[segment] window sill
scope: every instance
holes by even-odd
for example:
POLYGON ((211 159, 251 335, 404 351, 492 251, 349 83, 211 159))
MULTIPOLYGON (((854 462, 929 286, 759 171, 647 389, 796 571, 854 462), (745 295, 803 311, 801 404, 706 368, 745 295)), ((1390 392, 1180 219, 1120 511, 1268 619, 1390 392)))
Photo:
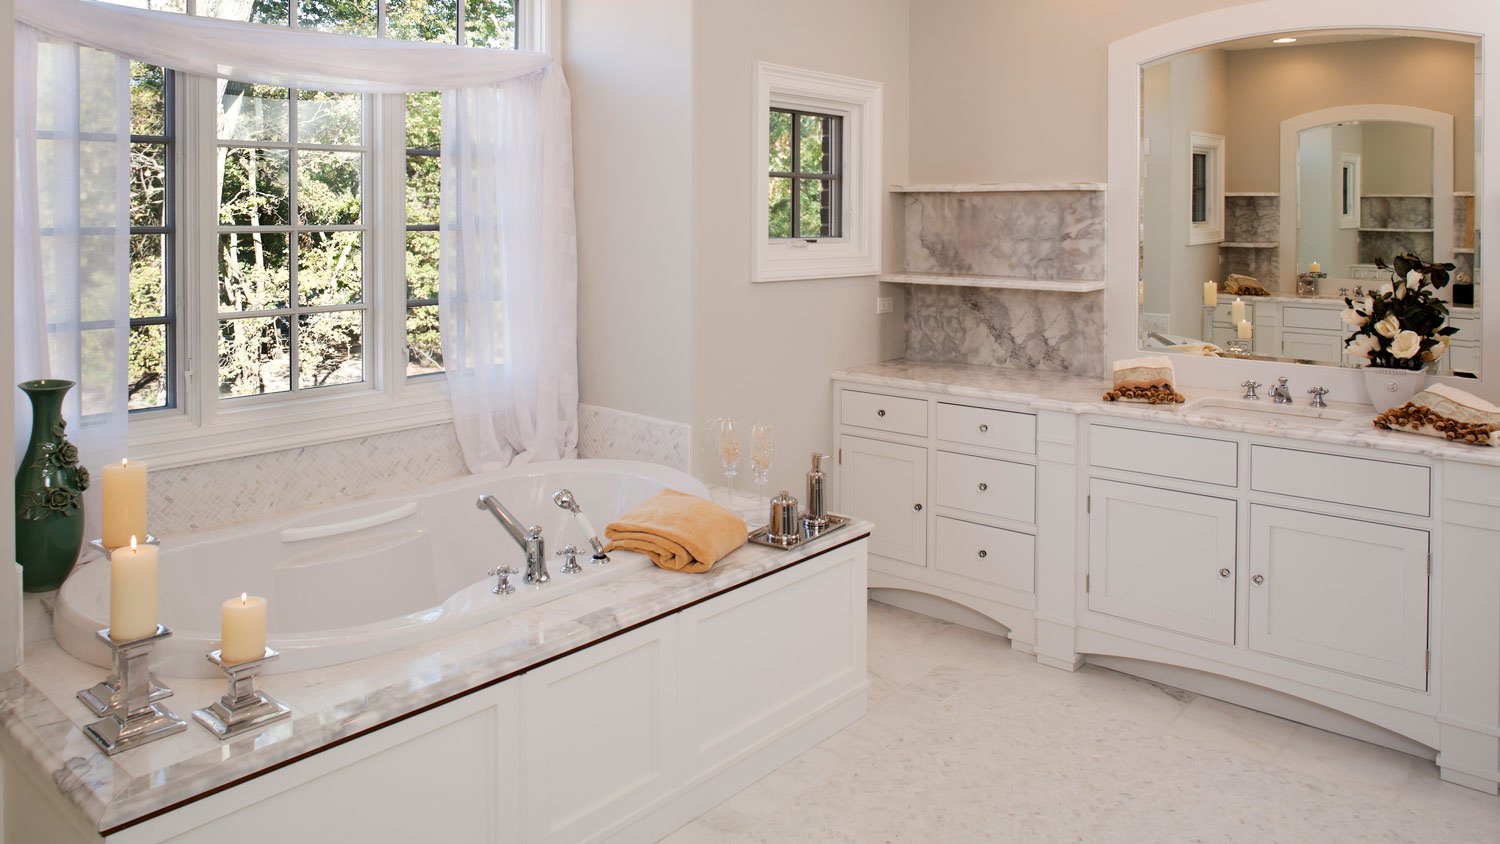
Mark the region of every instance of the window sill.
POLYGON ((182 413, 171 413, 131 419, 129 429, 129 457, 149 462, 153 468, 174 468, 446 423, 453 419, 445 382, 440 381, 407 384, 399 401, 377 391, 355 397, 347 395, 261 403, 240 408, 222 409, 211 423, 199 426, 182 413))

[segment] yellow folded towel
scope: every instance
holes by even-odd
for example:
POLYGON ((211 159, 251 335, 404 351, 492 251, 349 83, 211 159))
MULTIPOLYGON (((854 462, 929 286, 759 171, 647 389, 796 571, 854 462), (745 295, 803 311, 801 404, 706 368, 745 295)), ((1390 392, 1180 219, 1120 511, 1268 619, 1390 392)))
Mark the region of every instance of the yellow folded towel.
POLYGON ((610 541, 605 551, 624 550, 638 552, 650 557, 660 568, 696 573, 706 572, 719 560, 747 542, 746 523, 732 512, 699 497, 669 489, 665 489, 624 514, 606 527, 605 534, 610 541))

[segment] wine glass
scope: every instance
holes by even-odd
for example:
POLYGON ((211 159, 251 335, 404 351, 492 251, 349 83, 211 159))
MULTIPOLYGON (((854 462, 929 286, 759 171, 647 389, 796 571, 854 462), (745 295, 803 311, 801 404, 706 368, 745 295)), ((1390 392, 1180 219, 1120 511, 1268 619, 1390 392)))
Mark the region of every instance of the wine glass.
POLYGON ((757 498, 763 503, 766 499, 764 492, 769 481, 769 472, 773 463, 775 450, 774 443, 775 428, 770 424, 757 421, 752 428, 752 442, 751 465, 753 472, 753 480, 757 489, 757 498))
POLYGON ((741 444, 734 421, 727 417, 719 417, 714 423, 720 460, 728 491, 728 498, 732 502, 734 498, 734 481, 741 456, 741 444))

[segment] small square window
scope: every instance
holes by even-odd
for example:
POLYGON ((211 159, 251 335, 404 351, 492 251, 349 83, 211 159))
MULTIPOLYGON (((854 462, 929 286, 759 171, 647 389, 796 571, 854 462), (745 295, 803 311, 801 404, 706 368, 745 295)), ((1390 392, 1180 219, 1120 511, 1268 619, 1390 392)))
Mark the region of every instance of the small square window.
POLYGON ((1225 140, 1221 135, 1192 131, 1189 135, 1190 150, 1189 169, 1189 218, 1188 245, 1196 245, 1222 242, 1224 238, 1225 140))
POLYGON ((843 123, 840 116, 772 108, 770 112, 768 146, 768 235, 772 238, 792 238, 810 240, 841 237, 842 227, 842 184, 840 151, 843 123))

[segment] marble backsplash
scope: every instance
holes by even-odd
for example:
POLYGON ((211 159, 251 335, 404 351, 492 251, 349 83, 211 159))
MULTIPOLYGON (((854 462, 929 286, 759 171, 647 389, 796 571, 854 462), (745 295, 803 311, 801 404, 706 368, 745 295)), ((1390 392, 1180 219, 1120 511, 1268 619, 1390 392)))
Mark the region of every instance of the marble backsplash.
POLYGON ((1361 213, 1360 226, 1367 228, 1433 228, 1433 202, 1431 197, 1407 196, 1363 196, 1361 200, 1361 213))
POLYGON ((1280 215, 1279 195, 1227 195, 1225 199, 1225 240, 1232 242, 1279 242, 1280 215))
POLYGON ((908 193, 905 208, 905 270, 914 273, 973 275, 1047 280, 1104 278, 1106 258, 1105 200, 1103 191, 1043 191, 908 193))
POLYGON ((1385 231, 1361 231, 1358 243, 1358 259, 1359 263, 1374 264, 1378 259, 1389 263, 1397 254, 1414 253, 1424 256, 1432 256, 1433 248, 1433 232, 1385 231))
POLYGON ((1070 293, 966 287, 914 285, 908 288, 905 359, 912 361, 949 362, 1062 372, 1084 376, 1104 375, 1104 293, 1070 293))

